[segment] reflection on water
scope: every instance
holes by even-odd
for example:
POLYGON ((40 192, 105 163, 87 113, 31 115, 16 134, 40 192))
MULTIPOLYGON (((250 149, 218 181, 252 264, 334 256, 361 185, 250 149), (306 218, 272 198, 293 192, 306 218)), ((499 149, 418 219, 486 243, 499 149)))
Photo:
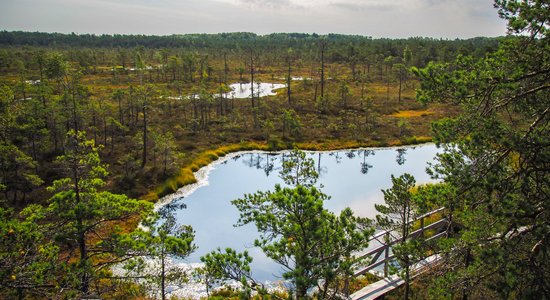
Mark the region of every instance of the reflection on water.
MULTIPOLYGON (((259 249, 253 247, 254 239, 259 236, 253 224, 241 227, 233 227, 240 215, 229 201, 260 190, 272 190, 275 184, 285 185, 279 177, 281 166, 288 152, 276 153, 252 152, 234 155, 214 165, 208 177, 208 184, 199 188, 185 198, 178 199, 170 204, 176 206, 185 203, 186 209, 177 210, 178 221, 192 226, 196 233, 195 243, 199 248, 185 261, 189 263, 200 262, 199 257, 217 248, 231 247, 239 251, 247 250, 255 258, 252 266, 254 275, 261 280, 277 280, 282 273, 280 267, 264 256, 259 249)), ((432 181, 425 171, 428 162, 432 161, 437 151, 435 145, 430 144, 415 147, 403 148, 365 149, 323 152, 308 152, 307 156, 314 159, 320 177, 317 185, 322 187, 322 191, 332 197, 325 204, 326 208, 336 213, 349 206, 357 215, 372 218, 376 215, 374 204, 383 202, 382 189, 391 188, 390 175, 398 176, 406 172, 416 177, 417 183, 427 183, 432 181)))
POLYGON ((361 163, 361 173, 363 174, 367 174, 369 170, 369 169, 373 167, 373 165, 369 164, 366 159, 367 159, 368 156, 375 155, 375 152, 372 150, 363 150, 363 160, 361 163))
MULTIPOLYGON (((272 96, 277 94, 274 90, 286 87, 286 84, 266 83, 255 82, 253 87, 254 89, 254 96, 257 97, 272 96)), ((228 98, 233 98, 237 99, 250 98, 252 93, 251 92, 251 88, 252 88, 250 83, 235 83, 228 86, 233 90, 224 95, 228 98)))
MULTIPOLYGON (((228 85, 231 91, 223 94, 224 97, 230 99, 243 99, 250 98, 252 93, 252 88, 250 83, 235 83, 228 85)), ((254 96, 257 97, 273 96, 277 94, 275 90, 285 88, 287 84, 268 83, 254 82, 254 96)), ((167 96, 166 99, 177 100, 192 99, 196 99, 200 96, 197 94, 193 94, 185 96, 167 96)), ((161 96, 162 99, 164 96, 161 96)))
POLYGON ((407 150, 403 148, 396 149, 397 152, 396 161, 399 165, 403 165, 405 162, 406 161, 405 156, 407 150))

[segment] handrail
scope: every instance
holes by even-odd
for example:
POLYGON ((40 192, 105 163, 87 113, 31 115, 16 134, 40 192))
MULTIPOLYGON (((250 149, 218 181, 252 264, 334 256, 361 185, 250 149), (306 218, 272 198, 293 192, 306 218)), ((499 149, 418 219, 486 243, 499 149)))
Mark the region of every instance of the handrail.
MULTIPOLYGON (((375 240, 382 244, 372 249, 369 250, 364 253, 358 254, 357 259, 358 260, 372 256, 367 265, 360 267, 355 271, 353 276, 359 276, 383 264, 384 264, 384 275, 386 278, 388 271, 388 263, 396 257, 389 254, 389 251, 392 246, 401 242, 401 238, 394 235, 399 227, 397 225, 396 228, 390 229, 377 233, 368 240, 370 242, 375 240), (379 260, 383 253, 385 256, 383 259, 379 260)), ((424 226, 424 218, 431 216, 445 210, 445 206, 424 214, 409 222, 408 225, 411 225, 419 221, 422 223, 420 228, 409 233, 407 239, 415 239, 423 235, 425 231, 433 229, 441 228, 445 225, 449 225, 449 220, 444 217, 436 221, 424 226)), ((427 240, 431 240, 439 238, 447 234, 448 232, 444 231, 425 239, 427 240)))
MULTIPOLYGON (((353 274, 353 277, 359 276, 368 272, 382 265, 384 266, 384 278, 389 278, 388 264, 396 258, 393 252, 390 256, 390 250, 392 246, 401 242, 402 238, 397 235, 397 230, 401 226, 397 226, 394 228, 382 231, 372 236, 369 240, 369 242, 376 241, 381 244, 376 246, 376 247, 356 256, 358 261, 364 261, 361 259, 371 258, 366 261, 366 266, 357 266, 353 274)), ((448 233, 448 229, 451 221, 445 216, 438 220, 427 225, 424 225, 424 219, 445 210, 445 206, 424 214, 407 223, 408 226, 411 226, 420 220, 420 228, 408 233, 407 240, 411 240, 423 237, 425 231, 436 229, 444 228, 446 229, 427 238, 426 241, 437 239, 446 236, 448 233)))
MULTIPOLYGON (((430 216, 445 210, 446 208, 444 207, 442 207, 424 214, 409 222, 407 225, 411 225, 415 223, 413 222, 419 221, 419 220, 430 216)), ((372 236, 369 240, 370 241, 371 241, 378 238, 382 236, 388 232, 391 232, 400 227, 396 226, 396 228, 392 229, 387 229, 389 230, 382 231, 372 236)))

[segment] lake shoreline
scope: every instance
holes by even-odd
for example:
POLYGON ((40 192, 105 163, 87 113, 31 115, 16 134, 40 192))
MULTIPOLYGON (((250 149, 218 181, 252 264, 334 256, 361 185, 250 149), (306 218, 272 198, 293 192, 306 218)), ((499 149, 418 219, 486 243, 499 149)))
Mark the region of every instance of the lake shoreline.
MULTIPOLYGON (((234 152, 230 152, 212 161, 208 164, 193 172, 196 182, 184 185, 180 187, 175 191, 160 198, 154 203, 155 211, 177 199, 188 196, 201 187, 209 185, 208 179, 211 171, 218 165, 235 157, 247 154, 276 154, 287 153, 293 149, 271 150, 253 149, 251 150, 239 150, 234 152)), ((368 146, 352 148, 343 148, 324 150, 310 150, 297 148, 307 153, 330 153, 339 151, 354 150, 374 150, 397 149, 404 149, 433 144, 433 142, 423 142, 425 143, 386 146, 368 146)))
POLYGON ((342 150, 350 150, 366 148, 373 150, 387 148, 413 146, 424 144, 432 143, 431 137, 426 137, 422 136, 418 137, 415 136, 404 141, 402 140, 397 140, 389 142, 376 142, 372 141, 368 142, 348 141, 331 140, 322 142, 304 142, 287 144, 282 147, 278 145, 274 148, 266 142, 243 142, 239 144, 233 144, 223 145, 213 149, 207 149, 199 152, 187 163, 182 166, 178 174, 169 178, 147 194, 143 195, 140 199, 147 200, 151 202, 156 203, 166 196, 175 193, 186 186, 197 184, 198 180, 195 173, 217 160, 233 153, 256 151, 262 151, 275 153, 278 151, 288 151, 297 148, 304 151, 309 151, 328 152, 342 150))

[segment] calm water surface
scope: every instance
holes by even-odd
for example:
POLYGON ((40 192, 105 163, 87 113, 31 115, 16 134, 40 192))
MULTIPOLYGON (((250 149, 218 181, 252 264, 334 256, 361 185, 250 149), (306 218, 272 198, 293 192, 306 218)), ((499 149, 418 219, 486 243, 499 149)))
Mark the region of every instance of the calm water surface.
MULTIPOLYGON (((228 85, 231 91, 223 95, 227 98, 242 99, 250 98, 252 93, 251 85, 249 81, 248 83, 235 83, 228 85)), ((257 97, 273 96, 277 94, 277 90, 286 87, 286 84, 274 83, 266 83, 254 82, 254 96, 257 97)), ((180 96, 167 96, 168 99, 176 100, 191 99, 195 97, 199 97, 198 94, 190 94, 192 95, 180 96)), ((215 94, 216 97, 218 94, 215 94)))
MULTIPOLYGON (((276 95, 276 89, 280 89, 286 87, 286 84, 270 83, 264 83, 254 82, 254 93, 255 97, 260 97, 271 96, 276 95)), ((252 92, 250 83, 233 83, 228 86, 233 90, 225 95, 227 96, 225 97, 238 99, 249 98, 251 97, 252 92)))
MULTIPOLYGON (((273 190, 275 184, 283 184, 279 176, 282 161, 287 153, 277 153, 253 152, 226 158, 212 167, 209 173, 207 185, 200 187, 186 197, 174 198, 175 203, 185 203, 188 208, 176 211, 179 223, 191 225, 196 232, 195 242, 198 248, 185 262, 190 263, 200 262, 199 257, 217 248, 231 247, 239 251, 247 250, 254 258, 253 267, 253 275, 260 280, 277 280, 282 272, 279 266, 266 258, 260 250, 253 247, 253 243, 258 234, 253 224, 242 227, 233 227, 239 216, 238 210, 229 202, 248 193, 259 191, 273 190)), ((332 198, 324 203, 330 211, 337 213, 348 206, 359 216, 374 218, 376 214, 374 204, 383 202, 383 195, 381 189, 391 188, 391 175, 399 176, 404 173, 411 173, 416 179, 418 184, 433 182, 425 171, 428 162, 432 162, 438 150, 433 143, 414 147, 324 152, 308 152, 308 157, 313 158, 320 174, 318 185, 322 184, 322 191, 332 198)))

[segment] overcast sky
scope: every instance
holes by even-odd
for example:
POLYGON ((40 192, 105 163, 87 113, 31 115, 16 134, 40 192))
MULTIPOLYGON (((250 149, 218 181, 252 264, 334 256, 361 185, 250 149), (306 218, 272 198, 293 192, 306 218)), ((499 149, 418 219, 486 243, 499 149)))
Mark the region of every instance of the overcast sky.
POLYGON ((0 0, 0 29, 49 32, 111 34, 116 33, 165 35, 183 33, 210 33, 243 31, 264 34, 276 32, 327 33, 358 34, 367 36, 396 38, 418 36, 441 38, 467 38, 479 36, 495 36, 504 35, 506 31, 505 22, 500 19, 490 0, 0 0))

